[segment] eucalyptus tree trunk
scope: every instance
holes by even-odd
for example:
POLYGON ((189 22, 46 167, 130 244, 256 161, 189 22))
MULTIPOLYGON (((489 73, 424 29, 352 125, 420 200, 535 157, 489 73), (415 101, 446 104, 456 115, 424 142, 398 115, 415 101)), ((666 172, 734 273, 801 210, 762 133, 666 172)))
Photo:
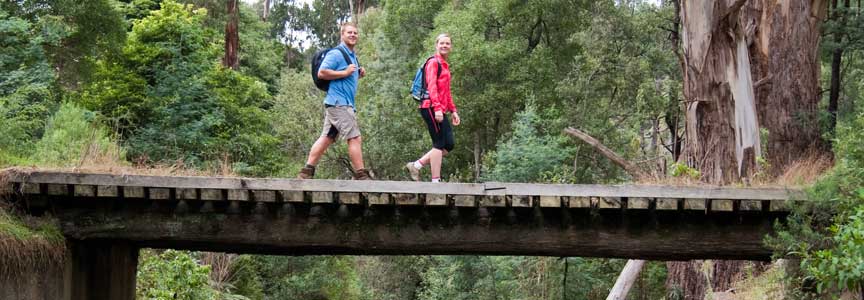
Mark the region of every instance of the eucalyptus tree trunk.
MULTIPOLYGON (((680 12, 682 27, 686 137, 683 158, 687 164, 701 172, 703 181, 714 184, 729 184, 745 180, 758 172, 777 175, 793 162, 808 155, 810 150, 821 144, 819 127, 816 121, 819 97, 819 30, 825 11, 825 0, 682 0, 680 12), (764 157, 771 169, 761 170, 756 157, 764 157)), ((740 261, 692 261, 669 263, 668 287, 681 289, 685 299, 703 299, 707 290, 722 291, 729 288, 746 264, 740 261)))
POLYGON ((238 25, 239 21, 238 6, 238 0, 228 0, 226 3, 226 7, 228 19, 225 29, 225 55, 222 62, 224 66, 235 70, 239 69, 239 60, 238 56, 239 48, 239 38, 238 25))

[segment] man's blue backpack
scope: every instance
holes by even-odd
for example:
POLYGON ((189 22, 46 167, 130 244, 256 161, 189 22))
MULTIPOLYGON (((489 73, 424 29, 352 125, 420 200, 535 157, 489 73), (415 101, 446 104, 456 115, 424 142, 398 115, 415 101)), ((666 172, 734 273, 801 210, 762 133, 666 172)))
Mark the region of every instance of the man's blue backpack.
POLYGON ((432 57, 427 58, 424 63, 417 71, 414 78, 411 89, 411 95, 415 100, 420 101, 424 100, 429 98, 428 90, 426 86, 425 69, 430 60, 435 59, 437 66, 437 73, 440 78, 441 71, 441 63, 434 56, 430 56, 432 57))
MULTIPOLYGON (((330 80, 324 80, 318 78, 318 72, 323 61, 327 53, 332 50, 336 50, 340 52, 343 56, 345 60, 348 65, 353 64, 349 56, 345 51, 337 47, 320 50, 316 52, 312 58, 311 65, 311 73, 313 81, 318 89, 327 92, 330 84, 330 80)), ((359 68, 359 62, 358 64, 358 70, 359 68)))

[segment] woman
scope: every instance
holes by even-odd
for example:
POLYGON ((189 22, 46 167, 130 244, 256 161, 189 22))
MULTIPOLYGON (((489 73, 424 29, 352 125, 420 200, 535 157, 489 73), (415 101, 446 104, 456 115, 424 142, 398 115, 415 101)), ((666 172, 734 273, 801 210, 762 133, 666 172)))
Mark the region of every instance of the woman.
POLYGON ((447 155, 455 147, 450 118, 454 127, 462 123, 452 99, 450 86, 451 80, 451 75, 447 61, 452 45, 451 40, 448 34, 440 34, 435 41, 436 54, 426 61, 424 73, 429 97, 422 100, 418 110, 426 125, 433 143, 432 149, 419 159, 406 165, 413 181, 420 181, 420 171, 425 165, 429 164, 431 168, 431 182, 439 182, 443 157, 447 155))

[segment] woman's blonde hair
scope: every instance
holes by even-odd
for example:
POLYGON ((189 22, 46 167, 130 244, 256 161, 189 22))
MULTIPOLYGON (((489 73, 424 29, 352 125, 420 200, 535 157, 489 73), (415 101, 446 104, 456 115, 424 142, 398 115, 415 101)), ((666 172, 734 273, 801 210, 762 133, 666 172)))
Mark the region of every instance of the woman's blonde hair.
POLYGON ((446 37, 447 38, 451 38, 449 34, 447 33, 442 33, 438 35, 435 40, 435 44, 437 45, 437 44, 440 40, 441 39, 446 37))

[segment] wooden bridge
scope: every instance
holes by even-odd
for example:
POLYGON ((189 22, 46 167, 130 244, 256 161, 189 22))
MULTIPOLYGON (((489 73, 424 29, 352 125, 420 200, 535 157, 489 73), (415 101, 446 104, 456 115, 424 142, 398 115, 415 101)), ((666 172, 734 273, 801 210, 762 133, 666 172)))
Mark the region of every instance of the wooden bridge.
MULTIPOLYGON (((123 274, 118 282, 133 281, 138 248, 145 247, 285 255, 333 254, 386 255, 453 254, 575 256, 676 260, 699 259, 731 259, 768 260, 772 252, 763 245, 764 236, 772 232, 773 224, 787 215, 789 201, 804 200, 802 192, 792 189, 618 185, 560 185, 512 183, 430 183, 395 181, 351 181, 152 176, 7 171, 5 193, 16 206, 33 215, 49 214, 59 219, 63 233, 77 249, 73 257, 85 264, 96 264, 85 272, 123 274), (132 272, 116 269, 125 264, 132 272)), ((104 299, 127 299, 128 288, 113 292, 104 299)))

